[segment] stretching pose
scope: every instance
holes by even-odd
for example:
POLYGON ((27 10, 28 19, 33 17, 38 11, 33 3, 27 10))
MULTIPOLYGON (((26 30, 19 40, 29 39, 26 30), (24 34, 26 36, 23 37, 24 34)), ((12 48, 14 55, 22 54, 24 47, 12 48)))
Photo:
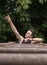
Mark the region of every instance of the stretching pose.
POLYGON ((6 21, 7 20, 11 27, 15 35, 19 41, 19 43, 26 43, 24 44, 29 43, 29 44, 34 43, 39 43, 43 41, 43 39, 41 38, 33 38, 33 33, 32 29, 30 29, 26 32, 25 37, 25 38, 19 34, 19 33, 13 23, 9 15, 5 16, 6 21))

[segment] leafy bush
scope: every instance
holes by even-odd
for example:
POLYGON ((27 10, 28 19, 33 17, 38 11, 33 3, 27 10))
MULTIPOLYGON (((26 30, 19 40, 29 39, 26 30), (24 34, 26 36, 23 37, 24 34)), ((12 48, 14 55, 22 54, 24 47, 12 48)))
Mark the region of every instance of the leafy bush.
POLYGON ((1 0, 0 3, 0 42, 14 41, 16 41, 16 38, 9 25, 5 19, 4 18, 8 13, 10 15, 13 22, 17 28, 20 34, 24 36, 24 35, 29 28, 30 28, 34 29, 35 35, 36 37, 40 37, 44 39, 44 42, 47 42, 47 0, 1 0))

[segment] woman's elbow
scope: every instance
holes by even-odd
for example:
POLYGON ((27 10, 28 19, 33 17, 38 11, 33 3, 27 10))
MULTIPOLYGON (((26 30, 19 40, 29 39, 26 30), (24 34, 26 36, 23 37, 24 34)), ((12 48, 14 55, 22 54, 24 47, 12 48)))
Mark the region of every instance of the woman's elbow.
POLYGON ((42 38, 38 38, 37 41, 39 42, 43 42, 43 39, 42 38))

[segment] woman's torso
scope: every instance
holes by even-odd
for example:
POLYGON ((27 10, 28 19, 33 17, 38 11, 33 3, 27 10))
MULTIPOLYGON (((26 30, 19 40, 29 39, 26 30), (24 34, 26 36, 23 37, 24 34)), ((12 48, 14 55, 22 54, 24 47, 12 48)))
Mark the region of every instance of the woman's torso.
POLYGON ((20 42, 19 40, 20 43, 25 44, 31 44, 32 42, 32 40, 30 40, 32 38, 28 38, 30 39, 26 41, 24 40, 27 38, 23 38, 23 40, 22 38, 20 42))

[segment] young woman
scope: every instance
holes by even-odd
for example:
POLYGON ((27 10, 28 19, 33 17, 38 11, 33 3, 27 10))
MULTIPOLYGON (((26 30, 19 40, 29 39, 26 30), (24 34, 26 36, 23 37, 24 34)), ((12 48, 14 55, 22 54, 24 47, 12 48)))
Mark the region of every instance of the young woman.
POLYGON ((24 44, 29 43, 29 44, 34 43, 39 43, 43 41, 42 38, 33 38, 33 33, 32 29, 30 29, 26 32, 25 37, 25 38, 19 34, 19 33, 13 23, 9 15, 8 15, 6 16, 5 17, 6 21, 7 20, 11 27, 15 35, 19 41, 19 43, 26 43, 24 44))

